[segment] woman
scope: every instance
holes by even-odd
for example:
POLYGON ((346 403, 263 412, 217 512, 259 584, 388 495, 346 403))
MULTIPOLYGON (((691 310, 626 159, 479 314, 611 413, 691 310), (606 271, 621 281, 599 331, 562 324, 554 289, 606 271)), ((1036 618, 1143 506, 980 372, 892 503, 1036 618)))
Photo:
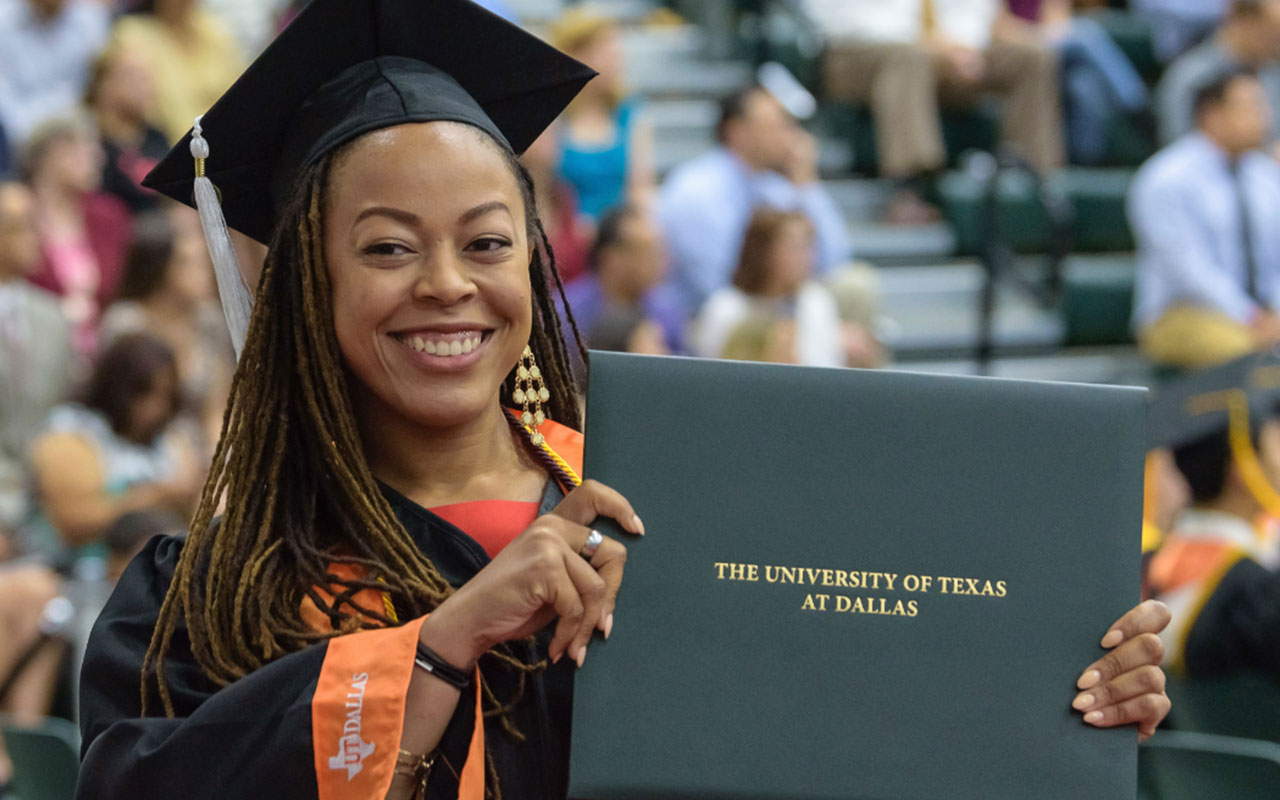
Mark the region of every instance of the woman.
POLYGON ((50 122, 34 134, 24 153, 23 179, 32 187, 36 201, 36 215, 42 259, 30 281, 61 297, 63 312, 73 331, 73 344, 78 356, 86 363, 97 349, 97 326, 101 311, 114 295, 130 233, 129 209, 119 199, 100 191, 104 152, 89 126, 79 119, 50 122))
MULTIPOLYGON (((357 13, 347 0, 313 0, 203 123, 233 138, 246 109, 270 108, 250 141, 224 155, 220 173, 228 224, 271 241, 217 456, 186 544, 161 539, 132 564, 98 623, 84 670, 82 796, 404 797, 565 797, 572 663, 582 665, 593 630, 609 634, 626 549, 587 527, 603 515, 637 536, 644 527, 624 497, 596 483, 575 486, 581 442, 577 404, 552 293, 558 285, 526 177, 515 160, 590 74, 519 30, 460 0, 381 2, 357 13), (346 53, 321 69, 312 62, 333 45, 346 53), (485 62, 476 62, 476 41, 486 42, 485 62), (215 526, 214 510, 225 495, 226 511, 215 526), (379 46, 350 53, 362 40, 379 46)), ((165 192, 190 195, 190 165, 177 150, 153 179, 165 192)), ((1110 716, 1155 725, 1162 696, 1145 691, 1121 694, 1158 712, 1110 716)), ((1123 624, 1136 636, 1139 612, 1123 624)))
POLYGON ((834 295, 823 285, 811 279, 814 230, 806 214, 762 208, 752 215, 731 286, 716 291, 706 302, 694 327, 695 353, 705 357, 726 357, 820 366, 875 366, 880 359, 879 347, 859 326, 843 322, 834 295), (770 354, 752 359, 753 352, 770 354))
POLYGON ((219 19, 200 7, 196 0, 142 0, 135 12, 120 17, 112 33, 112 49, 136 54, 143 61, 155 88, 155 122, 171 143, 180 138, 190 127, 194 116, 206 110, 232 82, 244 64, 244 59, 230 31, 219 19))
POLYGON ((607 209, 625 202, 645 204, 653 190, 652 130, 642 116, 636 99, 624 97, 621 33, 615 21, 580 8, 569 10, 552 28, 551 41, 557 48, 597 70, 599 74, 567 108, 561 128, 560 173, 576 192, 582 214, 596 221, 607 209))
POLYGON ((217 441, 233 362, 233 354, 222 313, 216 304, 212 270, 203 240, 186 229, 188 225, 174 225, 169 218, 194 214, 189 208, 175 205, 165 211, 150 212, 135 219, 133 239, 126 260, 117 300, 103 317, 101 331, 104 343, 131 333, 148 332, 164 341, 174 352, 182 394, 184 415, 196 422, 203 442, 217 441))
POLYGON ((86 105, 92 113, 105 157, 102 178, 102 188, 122 201, 135 213, 156 209, 160 198, 152 192, 141 187, 141 180, 169 150, 169 141, 163 133, 148 123, 155 101, 154 83, 147 63, 139 52, 115 46, 104 51, 94 62, 85 96, 86 105))
POLYGON ((202 476, 193 461, 189 438, 171 425, 178 409, 179 391, 174 356, 163 342, 144 334, 121 337, 103 352, 94 368, 81 402, 55 407, 50 413, 43 434, 32 443, 30 459, 39 517, 30 527, 32 548, 60 567, 81 556, 106 557, 101 542, 105 529, 124 512, 154 507, 166 507, 185 512, 189 511, 202 476))

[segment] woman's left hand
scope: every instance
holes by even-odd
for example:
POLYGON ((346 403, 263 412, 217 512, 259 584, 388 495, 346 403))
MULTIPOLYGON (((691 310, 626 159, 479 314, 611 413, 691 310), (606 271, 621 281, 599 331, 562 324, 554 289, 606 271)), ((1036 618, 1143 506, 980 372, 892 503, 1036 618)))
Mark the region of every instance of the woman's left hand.
POLYGON ((1170 709, 1171 703, 1165 692, 1165 675, 1160 666, 1165 651, 1158 635, 1170 622, 1170 611, 1160 601, 1148 600, 1129 611, 1115 623, 1101 641, 1101 645, 1112 651, 1085 669, 1077 684, 1080 691, 1072 704, 1075 709, 1084 713, 1084 721, 1099 728, 1137 723, 1140 742, 1151 736, 1170 709))

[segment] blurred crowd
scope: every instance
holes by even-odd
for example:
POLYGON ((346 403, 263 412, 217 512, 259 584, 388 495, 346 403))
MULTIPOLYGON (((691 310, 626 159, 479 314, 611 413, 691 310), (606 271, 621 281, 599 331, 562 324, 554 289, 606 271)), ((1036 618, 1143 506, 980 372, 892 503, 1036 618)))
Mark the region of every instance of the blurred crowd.
MULTIPOLYGON (((89 615, 123 562, 156 532, 181 531, 200 490, 219 428, 234 360, 197 214, 141 187, 142 178, 296 12, 296 0, 0 0, 0 563, 0 709, 24 716, 75 713, 64 691, 76 647, 53 652, 49 600, 72 595, 89 615)), ((946 167, 942 114, 995 97, 1002 102, 1001 143, 1040 173, 1103 161, 1110 121, 1121 117, 1163 148, 1137 174, 1129 201, 1139 260, 1134 324, 1140 347, 1154 362, 1182 370, 1222 363, 1280 340, 1280 170, 1275 121, 1280 113, 1280 0, 1133 0, 1131 10, 1152 25, 1162 76, 1157 84, 1139 70, 1088 11, 1107 3, 1063 0, 803 0, 824 41, 818 102, 856 103, 875 120, 878 171, 894 185, 885 221, 906 225, 938 221, 937 184, 946 167)), ((873 268, 855 260, 846 220, 819 175, 819 148, 792 93, 746 84, 722 99, 712 144, 658 180, 653 128, 641 98, 629 91, 618 22, 576 4, 540 34, 601 73, 524 156, 572 314, 566 333, 593 348, 827 366, 879 367, 890 357, 878 334, 877 281, 873 268)), ((239 237, 241 264, 261 263, 262 245, 239 237)), ((506 3, 486 2, 496 13, 515 19, 506 3)), ((0 752, 0 788, 9 769, 0 752)))

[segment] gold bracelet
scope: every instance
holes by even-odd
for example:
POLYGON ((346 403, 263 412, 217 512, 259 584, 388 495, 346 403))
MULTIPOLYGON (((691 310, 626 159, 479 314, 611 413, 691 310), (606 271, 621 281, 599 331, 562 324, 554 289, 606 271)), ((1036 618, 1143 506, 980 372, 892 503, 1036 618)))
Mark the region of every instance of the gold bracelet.
POLYGON ((395 774, 408 776, 413 778, 417 784, 412 796, 413 800, 425 800, 427 784, 431 769, 434 764, 439 753, 438 748, 425 755, 412 753, 403 749, 399 750, 394 769, 395 774))

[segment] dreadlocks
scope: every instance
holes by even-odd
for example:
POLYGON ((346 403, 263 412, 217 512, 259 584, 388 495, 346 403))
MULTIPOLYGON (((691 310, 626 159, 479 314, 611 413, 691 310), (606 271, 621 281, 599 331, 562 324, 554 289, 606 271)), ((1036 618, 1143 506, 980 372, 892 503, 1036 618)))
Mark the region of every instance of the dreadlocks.
MULTIPOLYGON (((179 625, 185 623, 193 656, 210 680, 225 686, 281 656, 367 624, 395 625, 382 608, 365 608, 354 597, 369 587, 386 593, 402 621, 434 610, 453 589, 416 547, 382 495, 364 457, 334 326, 329 278, 324 262, 322 212, 333 153, 305 171, 294 196, 282 211, 259 284, 244 350, 234 378, 214 460, 141 669, 143 715, 154 686, 167 716, 175 713, 165 676, 165 662, 179 625), (307 598, 332 622, 332 631, 315 631, 302 619, 301 606, 307 598), (330 564, 358 565, 364 577, 347 580, 329 572, 330 564), (218 522, 213 515, 225 499, 225 511, 218 522), (334 590, 328 600, 317 587, 334 590)), ((578 395, 553 293, 564 296, 551 247, 535 208, 532 178, 513 155, 502 149, 520 187, 534 253, 529 267, 534 309, 530 342, 550 393, 549 414, 566 425, 581 428, 578 395)), ((565 476, 548 456, 521 436, 529 455, 560 479, 565 476)), ((486 685, 487 716, 508 710, 519 697, 501 705, 486 685)), ((525 674, 537 668, 495 651, 497 657, 525 674)), ((587 359, 575 322, 567 317, 582 363, 587 359)), ((502 403, 510 406, 514 375, 499 390, 502 403)))

